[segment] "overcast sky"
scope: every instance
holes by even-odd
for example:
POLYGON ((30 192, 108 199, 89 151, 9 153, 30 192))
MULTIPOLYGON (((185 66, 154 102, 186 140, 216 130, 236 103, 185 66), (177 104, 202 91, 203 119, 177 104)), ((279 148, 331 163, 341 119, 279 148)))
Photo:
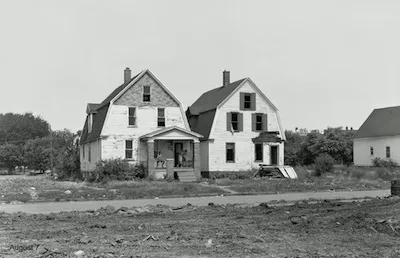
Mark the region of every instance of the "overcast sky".
POLYGON ((204 92, 222 84, 222 73, 224 69, 231 71, 231 81, 249 76, 278 108, 284 128, 292 130, 296 127, 312 129, 322 129, 328 126, 351 126, 358 129, 374 108, 400 105, 400 1, 337 0, 333 1, 278 1, 274 0, 246 1, 189 0, 149 1, 99 1, 10 0, 0 2, 0 87, 1 91, 0 113, 29 111, 41 116, 51 124, 53 129, 67 128, 74 131, 82 129, 85 117, 86 103, 99 103, 113 90, 123 82, 123 69, 130 66, 133 75, 147 68, 181 101, 185 108, 190 105, 204 92))

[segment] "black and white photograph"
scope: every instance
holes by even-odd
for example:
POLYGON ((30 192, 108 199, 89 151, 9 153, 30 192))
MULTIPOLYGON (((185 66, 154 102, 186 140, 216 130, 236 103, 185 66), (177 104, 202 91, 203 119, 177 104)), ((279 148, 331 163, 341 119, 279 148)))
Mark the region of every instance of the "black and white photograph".
POLYGON ((0 0, 0 257, 35 258, 69 257, 73 258, 210 257, 333 258, 400 258, 400 0, 248 0, 0 0))

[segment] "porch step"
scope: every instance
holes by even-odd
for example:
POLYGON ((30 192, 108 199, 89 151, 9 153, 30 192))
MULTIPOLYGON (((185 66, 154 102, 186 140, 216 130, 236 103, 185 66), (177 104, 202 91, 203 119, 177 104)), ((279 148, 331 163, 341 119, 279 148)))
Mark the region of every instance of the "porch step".
POLYGON ((196 179, 195 175, 193 171, 180 171, 178 172, 177 172, 179 179, 182 182, 191 182, 196 181, 196 179))

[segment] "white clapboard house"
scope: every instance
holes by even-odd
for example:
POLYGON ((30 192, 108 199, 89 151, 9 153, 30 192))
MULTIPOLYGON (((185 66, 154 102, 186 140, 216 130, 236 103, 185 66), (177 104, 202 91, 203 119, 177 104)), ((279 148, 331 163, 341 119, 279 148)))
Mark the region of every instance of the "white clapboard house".
POLYGON ((201 165, 202 175, 218 172, 245 171, 256 168, 261 164, 276 166, 284 166, 284 146, 285 136, 278 110, 250 78, 244 78, 230 83, 230 71, 223 71, 223 85, 219 87, 206 92, 199 97, 186 111, 187 116, 191 129, 204 137, 200 139, 201 165))
POLYGON ((173 163, 174 172, 180 173, 180 178, 185 178, 189 180, 194 180, 200 177, 200 144, 199 139, 201 135, 191 131, 181 103, 149 70, 144 70, 132 78, 130 68, 124 70, 124 83, 115 89, 100 103, 93 104, 89 103, 86 110, 87 114, 80 141, 80 151, 81 169, 85 176, 94 170, 97 162, 107 159, 124 159, 134 164, 143 164, 147 169, 150 176, 163 177, 166 173, 166 165, 156 161, 160 151, 164 160, 173 163), (179 163, 179 154, 186 150, 187 162, 182 167, 179 163))

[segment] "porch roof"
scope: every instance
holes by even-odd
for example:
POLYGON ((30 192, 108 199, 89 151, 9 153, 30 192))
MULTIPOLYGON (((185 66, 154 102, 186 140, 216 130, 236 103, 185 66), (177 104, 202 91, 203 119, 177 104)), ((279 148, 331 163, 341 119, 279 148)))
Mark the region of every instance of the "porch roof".
POLYGON ((159 137, 171 135, 170 136, 176 139, 178 139, 181 137, 188 136, 192 138, 196 138, 198 139, 203 137, 202 135, 185 129, 177 126, 170 126, 172 127, 167 127, 160 129, 154 131, 139 137, 140 140, 145 140, 152 139, 150 138, 156 139, 159 137), (179 133, 179 135, 175 135, 173 136, 170 134, 174 131, 179 133))

